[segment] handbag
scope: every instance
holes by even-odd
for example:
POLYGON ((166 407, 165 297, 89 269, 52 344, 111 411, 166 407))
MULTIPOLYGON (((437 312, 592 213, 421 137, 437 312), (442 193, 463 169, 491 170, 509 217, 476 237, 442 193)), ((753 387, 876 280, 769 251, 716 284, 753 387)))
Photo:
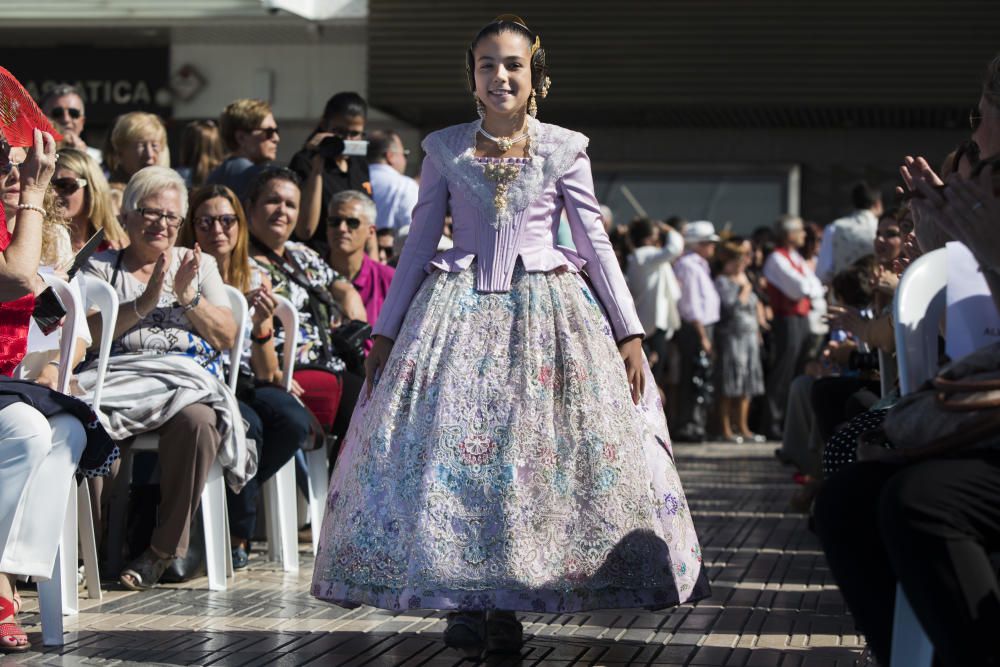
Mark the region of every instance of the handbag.
POLYGON ((881 427, 890 450, 869 436, 863 437, 858 449, 858 460, 904 462, 932 457, 963 449, 1000 446, 1000 343, 994 343, 945 366, 937 376, 927 382, 917 391, 904 397, 890 409, 881 427))
POLYGON ((367 322, 351 319, 331 331, 331 342, 336 353, 344 362, 347 369, 354 374, 364 375, 365 349, 365 343, 371 336, 372 328, 367 322))

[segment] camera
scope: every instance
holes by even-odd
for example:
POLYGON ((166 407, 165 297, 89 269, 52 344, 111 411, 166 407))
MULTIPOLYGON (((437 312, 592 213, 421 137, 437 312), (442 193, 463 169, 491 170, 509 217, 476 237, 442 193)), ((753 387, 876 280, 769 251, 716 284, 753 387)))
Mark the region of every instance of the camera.
POLYGON ((317 151, 326 159, 330 159, 345 156, 357 156, 362 157, 367 155, 367 151, 368 141, 359 140, 345 140, 336 136, 332 136, 324 139, 317 145, 317 151))

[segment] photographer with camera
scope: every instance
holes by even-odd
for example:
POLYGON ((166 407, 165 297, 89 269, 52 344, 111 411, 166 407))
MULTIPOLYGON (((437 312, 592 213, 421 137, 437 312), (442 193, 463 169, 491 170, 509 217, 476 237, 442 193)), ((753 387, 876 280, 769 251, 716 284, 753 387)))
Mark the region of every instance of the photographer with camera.
POLYGON ((293 156, 288 166, 302 179, 302 198, 300 216, 294 233, 297 238, 306 242, 325 258, 329 250, 326 233, 327 205, 333 195, 346 190, 359 190, 372 195, 367 160, 367 144, 365 130, 368 109, 365 100, 355 92, 342 92, 334 95, 327 101, 318 128, 307 141, 305 147, 293 156))

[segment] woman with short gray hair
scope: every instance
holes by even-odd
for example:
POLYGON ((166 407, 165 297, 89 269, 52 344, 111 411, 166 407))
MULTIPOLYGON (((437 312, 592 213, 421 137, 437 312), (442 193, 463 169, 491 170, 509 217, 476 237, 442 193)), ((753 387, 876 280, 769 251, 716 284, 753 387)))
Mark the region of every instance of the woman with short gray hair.
MULTIPOLYGON (((187 190, 181 177, 170 168, 154 166, 137 171, 124 191, 120 220, 131 242, 126 249, 98 252, 84 270, 92 277, 108 281, 118 295, 120 306, 101 407, 101 420, 115 439, 126 440, 147 431, 157 431, 160 440, 159 459, 162 493, 157 526, 148 549, 121 573, 120 583, 135 591, 154 586, 173 559, 187 553, 191 517, 197 507, 209 470, 217 455, 234 490, 238 490, 256 470, 256 454, 248 449, 234 396, 223 382, 221 355, 234 344, 237 328, 215 260, 196 245, 192 250, 174 247, 187 210, 187 190)), ((83 390, 93 392, 97 372, 92 369, 78 375, 83 390)), ((90 322, 95 341, 100 339, 100 317, 93 314, 90 322)))

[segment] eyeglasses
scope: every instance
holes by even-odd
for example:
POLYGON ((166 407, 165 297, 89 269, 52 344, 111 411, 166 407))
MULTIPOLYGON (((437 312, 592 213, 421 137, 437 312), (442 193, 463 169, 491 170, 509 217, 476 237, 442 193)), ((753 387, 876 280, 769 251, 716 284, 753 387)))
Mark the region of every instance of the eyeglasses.
POLYGON ((197 229, 204 232, 209 232, 214 230, 216 221, 221 224, 223 231, 228 231, 232 226, 238 222, 238 217, 233 214, 223 214, 214 216, 206 215, 195 218, 194 223, 197 229))
POLYGON ((983 117, 982 113, 976 108, 970 109, 969 118, 970 129, 975 133, 979 128, 981 124, 983 117))
POLYGON ((276 126, 274 127, 262 128, 258 128, 258 131, 264 135, 265 139, 269 140, 280 134, 279 128, 276 126))
POLYGON ((65 178, 52 179, 51 184, 54 189, 62 193, 71 195, 78 191, 81 188, 86 187, 88 183, 87 179, 81 178, 63 177, 65 178))
POLYGON ((147 225, 151 225, 163 220, 166 226, 171 229, 177 229, 183 221, 182 217, 170 212, 154 208, 137 208, 136 211, 140 214, 147 225))
POLYGON ((66 108, 60 106, 56 106, 49 112, 49 116, 54 119, 62 119, 65 115, 69 115, 70 118, 75 120, 80 118, 83 114, 82 110, 80 109, 70 107, 66 108))
POLYGON ((329 216, 328 219, 329 226, 335 229, 340 227, 341 223, 346 222, 349 229, 352 230, 357 230, 363 222, 360 219, 352 217, 329 216))

